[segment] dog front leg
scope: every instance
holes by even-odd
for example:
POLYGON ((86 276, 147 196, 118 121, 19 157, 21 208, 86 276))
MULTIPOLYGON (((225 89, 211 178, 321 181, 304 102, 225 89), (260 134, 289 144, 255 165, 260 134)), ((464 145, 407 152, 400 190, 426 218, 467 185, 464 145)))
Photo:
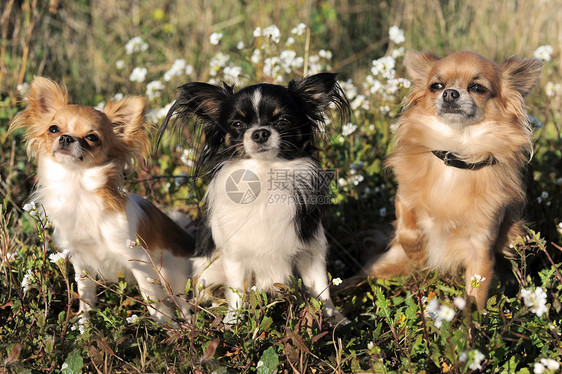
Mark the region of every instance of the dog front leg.
POLYGON ((149 303, 148 308, 150 314, 153 319, 160 323, 175 325, 173 321, 175 317, 174 310, 165 304, 167 296, 168 296, 162 283, 162 281, 151 265, 139 263, 131 270, 137 282, 143 298, 149 303))
POLYGON ((241 312, 244 302, 243 296, 245 292, 246 273, 242 264, 234 259, 229 259, 225 258, 223 262, 224 273, 226 278, 225 287, 225 297, 229 308, 230 309, 222 321, 226 324, 237 324, 241 317, 241 312))
POLYGON ((417 224, 417 217, 415 211, 407 207, 397 195, 395 204, 397 221, 396 224, 396 234, 395 238, 402 247, 407 256, 416 263, 422 265, 425 261, 427 256, 426 243, 426 239, 422 231, 417 224))
POLYGON ((83 314, 87 319, 89 316, 89 311, 96 306, 97 300, 97 285, 95 281, 96 274, 94 274, 87 268, 78 263, 72 263, 75 271, 75 279, 77 284, 77 288, 80 299, 79 302, 79 313, 83 314))
POLYGON ((341 324, 345 325, 351 322, 340 312, 336 308, 331 299, 325 261, 325 243, 317 243, 316 246, 324 246, 324 248, 319 250, 312 250, 312 253, 303 255, 298 260, 297 267, 304 284, 311 296, 319 298, 323 304, 323 312, 325 316, 333 318, 335 324, 341 324))
POLYGON ((390 278, 397 275, 408 273, 411 270, 413 263, 424 264, 427 254, 426 245, 426 239, 418 225, 415 212, 407 207, 396 194, 396 208, 395 235, 391 242, 389 250, 384 253, 366 266, 366 273, 370 276, 376 278, 390 278))
POLYGON ((484 310, 486 306, 486 303, 490 286, 490 282, 493 275, 493 258, 491 255, 490 251, 485 251, 488 252, 477 258, 473 259, 466 267, 465 279, 466 287, 466 292, 469 297, 474 299, 479 310, 484 310))

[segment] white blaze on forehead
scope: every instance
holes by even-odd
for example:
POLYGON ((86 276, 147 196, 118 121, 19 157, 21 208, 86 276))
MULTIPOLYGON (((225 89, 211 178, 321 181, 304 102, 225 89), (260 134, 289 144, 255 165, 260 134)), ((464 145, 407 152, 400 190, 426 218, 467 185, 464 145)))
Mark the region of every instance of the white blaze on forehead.
POLYGON ((252 103, 258 118, 259 118, 259 106, 262 97, 261 88, 259 88, 254 91, 252 99, 252 103))
POLYGON ((76 136, 77 131, 79 130, 78 125, 78 121, 80 118, 77 114, 73 116, 63 124, 66 125, 67 130, 66 133, 76 136))

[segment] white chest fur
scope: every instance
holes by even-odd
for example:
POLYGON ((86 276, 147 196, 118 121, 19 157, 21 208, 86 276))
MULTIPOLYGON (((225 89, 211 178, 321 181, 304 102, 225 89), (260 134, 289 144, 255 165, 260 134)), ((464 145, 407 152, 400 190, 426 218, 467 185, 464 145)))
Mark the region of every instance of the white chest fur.
POLYGON ((211 183, 207 193, 210 223, 216 247, 227 255, 238 259, 250 256, 273 258, 293 256, 303 245, 298 236, 295 227, 296 203, 294 194, 295 184, 299 173, 314 170, 317 166, 309 159, 267 161, 250 159, 231 162, 221 168, 211 183))
MULTIPOLYGON (((43 205, 47 216, 52 223, 54 228, 55 241, 60 250, 69 248, 73 264, 89 269, 94 273, 101 273, 111 281, 119 271, 127 275, 126 266, 121 265, 129 258, 123 259, 123 249, 127 247, 127 240, 136 240, 136 223, 129 223, 126 212, 110 211, 104 208, 103 198, 94 192, 106 183, 105 169, 112 166, 104 166, 87 169, 64 167, 48 158, 39 161, 39 187, 35 194, 35 199, 43 205)), ((127 200, 127 206, 132 203, 127 200)))

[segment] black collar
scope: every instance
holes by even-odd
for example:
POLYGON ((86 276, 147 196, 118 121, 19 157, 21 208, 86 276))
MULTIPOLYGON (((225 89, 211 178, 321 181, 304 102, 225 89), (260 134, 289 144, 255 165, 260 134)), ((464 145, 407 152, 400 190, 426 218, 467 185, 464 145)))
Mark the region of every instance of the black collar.
POLYGON ((449 151, 431 151, 435 156, 442 160, 446 166, 450 166, 461 169, 477 170, 487 166, 493 165, 497 163, 497 160, 491 156, 488 160, 478 163, 467 163, 461 159, 453 153, 449 151))

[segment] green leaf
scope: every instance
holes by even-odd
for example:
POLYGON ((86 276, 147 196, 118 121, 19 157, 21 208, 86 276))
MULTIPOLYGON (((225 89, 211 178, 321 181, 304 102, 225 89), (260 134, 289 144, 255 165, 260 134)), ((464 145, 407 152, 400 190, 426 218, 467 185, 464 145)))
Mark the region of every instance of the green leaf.
POLYGON ((279 359, 274 347, 269 347, 263 354, 257 365, 257 374, 272 374, 277 373, 277 366, 279 363, 279 359))
POLYGON ((260 326, 260 327, 263 331, 267 331, 272 324, 273 322, 272 318, 265 316, 262 320, 260 326))
POLYGON ((67 357, 61 368, 61 373, 66 374, 76 374, 81 373, 81 369, 83 368, 83 360, 81 355, 78 350, 73 350, 67 357))

